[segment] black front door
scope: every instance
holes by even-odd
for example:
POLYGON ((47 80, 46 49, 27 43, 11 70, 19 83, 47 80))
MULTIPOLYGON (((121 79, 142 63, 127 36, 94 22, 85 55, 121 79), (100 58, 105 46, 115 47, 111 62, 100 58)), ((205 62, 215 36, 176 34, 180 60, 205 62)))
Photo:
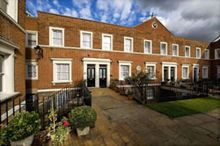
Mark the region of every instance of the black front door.
POLYGON ((95 65, 94 64, 90 64, 88 65, 87 66, 87 86, 90 87, 95 87, 95 65))
POLYGON ((105 65, 100 65, 99 70, 99 84, 101 88, 103 88, 107 86, 106 83, 107 85, 107 66, 105 65))
POLYGON ((171 73, 170 71, 171 75, 171 81, 175 81, 175 67, 171 67, 171 73))
POLYGON ((164 80, 165 82, 168 81, 168 67, 164 67, 164 80))
POLYGON ((198 68, 196 66, 194 69, 194 82, 197 82, 198 80, 198 68))

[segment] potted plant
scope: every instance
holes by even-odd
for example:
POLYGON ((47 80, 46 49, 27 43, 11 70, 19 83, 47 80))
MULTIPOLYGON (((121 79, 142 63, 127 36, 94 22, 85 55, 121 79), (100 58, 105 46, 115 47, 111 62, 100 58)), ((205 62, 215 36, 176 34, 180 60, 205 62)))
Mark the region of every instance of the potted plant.
POLYGON ((34 138, 34 134, 39 131, 40 127, 40 119, 38 114, 34 112, 21 112, 14 116, 12 120, 11 120, 6 128, 6 134, 9 139, 11 146, 23 146, 23 145, 27 146, 31 146, 32 143, 34 138))
POLYGON ((94 127, 95 126, 95 122, 97 117, 96 111, 92 108, 89 106, 80 106, 82 107, 77 107, 71 110, 69 114, 68 113, 69 119, 69 121, 72 128, 76 129, 78 136, 87 135, 89 133, 90 127, 94 127))

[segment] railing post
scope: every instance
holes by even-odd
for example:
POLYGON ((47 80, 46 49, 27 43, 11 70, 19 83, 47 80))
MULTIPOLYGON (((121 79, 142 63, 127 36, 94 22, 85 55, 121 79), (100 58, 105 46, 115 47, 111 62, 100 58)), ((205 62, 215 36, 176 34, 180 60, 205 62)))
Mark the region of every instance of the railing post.
MULTIPOLYGON (((8 126, 8 101, 6 101, 6 123, 8 126)), ((14 108, 14 107, 13 106, 13 108, 14 108)))
MULTIPOLYGON (((2 113, 1 115, 1 110, 2 106, 0 106, 0 108, 0 126, 2 122, 1 117, 2 113)), ((0 101, 0 105, 1 105, 1 99, 0 101)), ((0 127, 1 129, 1 125, 0 127)))
POLYGON ((15 111, 14 107, 15 107, 14 101, 15 99, 13 97, 12 101, 13 99, 13 115, 15 115, 15 111))

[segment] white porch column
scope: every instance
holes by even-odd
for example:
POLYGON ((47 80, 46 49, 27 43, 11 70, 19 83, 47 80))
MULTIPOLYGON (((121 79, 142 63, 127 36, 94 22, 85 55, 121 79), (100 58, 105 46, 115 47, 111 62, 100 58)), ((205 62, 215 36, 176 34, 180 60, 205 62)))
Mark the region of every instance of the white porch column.
POLYGON ((97 64, 99 63, 95 64, 95 87, 99 87, 99 64, 97 64))
POLYGON ((4 83, 3 89, 4 87, 3 91, 7 93, 11 93, 14 92, 14 54, 15 53, 11 54, 5 59, 4 64, 4 72, 5 72, 3 80, 3 85, 4 83))
POLYGON ((110 63, 108 63, 107 66, 107 87, 111 86, 110 85, 110 63))

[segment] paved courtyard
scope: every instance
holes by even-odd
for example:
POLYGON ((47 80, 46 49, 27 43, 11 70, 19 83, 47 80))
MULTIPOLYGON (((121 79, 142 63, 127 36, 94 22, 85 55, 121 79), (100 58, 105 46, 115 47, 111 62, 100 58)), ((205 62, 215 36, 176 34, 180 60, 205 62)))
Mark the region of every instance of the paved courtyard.
POLYGON ((150 109, 146 108, 132 100, 128 100, 126 97, 122 96, 107 88, 103 89, 92 89, 93 99, 93 106, 96 110, 98 115, 97 120, 96 127, 92 129, 89 135, 83 137, 77 138, 74 133, 66 143, 66 145, 101 146, 128 146, 126 145, 135 146, 140 146, 144 145, 149 146, 155 146, 159 145, 164 146, 176 145, 180 146, 185 145, 211 146, 220 145, 220 109, 217 109, 206 114, 199 114, 172 119, 171 119, 164 115, 150 109))

